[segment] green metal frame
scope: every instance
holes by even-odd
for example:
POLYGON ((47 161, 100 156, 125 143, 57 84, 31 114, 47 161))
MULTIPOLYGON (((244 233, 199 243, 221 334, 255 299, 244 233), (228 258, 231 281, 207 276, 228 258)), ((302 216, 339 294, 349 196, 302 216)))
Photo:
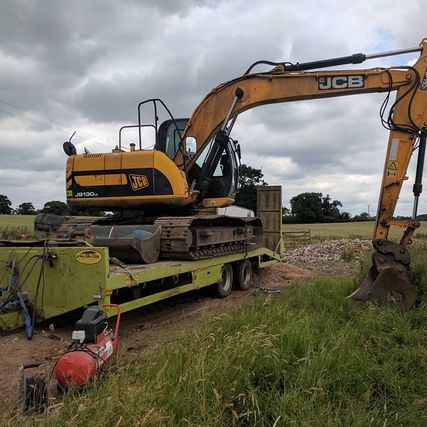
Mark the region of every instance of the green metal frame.
MULTIPOLYGON (((21 289, 27 293, 31 306, 36 308, 38 321, 48 319, 94 303, 109 303, 113 293, 121 289, 144 285, 146 287, 158 280, 190 273, 192 282, 126 302, 121 305, 122 312, 133 310, 176 295, 215 284, 221 278, 222 265, 248 259, 254 260, 259 268, 266 267, 280 260, 280 255, 268 249, 264 248, 196 261, 161 261, 153 264, 130 266, 123 268, 110 266, 108 248, 102 247, 93 248, 69 247, 48 247, 49 252, 54 258, 51 266, 46 260, 42 275, 41 272, 43 248, 2 247, 0 251, 0 261, 14 262, 21 275, 21 283, 25 280, 21 289), (92 252, 92 257, 79 257, 80 252, 92 252)), ((22 318, 18 310, 0 314, 0 329, 9 329, 23 325, 22 318)), ((10 272, 6 266, 4 277, 0 274, 1 285, 5 286, 9 282, 10 272)), ((115 310, 107 310, 107 316, 116 315, 115 310)))
MULTIPOLYGON (((107 293, 102 303, 111 303, 108 294, 115 290, 125 287, 130 287, 139 285, 143 283, 149 286, 150 281, 176 276, 191 272, 192 276, 192 282, 188 284, 182 285, 147 296, 135 299, 121 304, 122 313, 128 311, 163 300, 176 295, 205 287, 210 286, 218 282, 221 278, 222 268, 224 264, 236 262, 246 259, 255 259, 259 268, 263 268, 273 264, 280 260, 280 255, 265 248, 259 248, 251 251, 216 257, 204 260, 195 261, 177 262, 165 261, 143 266, 141 271, 132 271, 132 277, 130 273, 110 276, 107 280, 107 293)), ((107 309, 107 315, 114 315, 114 310, 107 309)))
MULTIPOLYGON (((32 307, 35 306, 38 321, 50 318, 76 309, 95 301, 94 296, 98 295, 102 296, 105 292, 105 286, 109 271, 108 248, 95 248, 99 255, 99 261, 95 264, 84 264, 76 260, 76 254, 86 248, 66 247, 48 247, 49 253, 55 257, 52 261, 52 266, 46 261, 41 275, 43 248, 37 247, 16 247, 10 248, 2 247, 0 251, 0 259, 3 270, 0 275, 1 285, 5 286, 9 283, 11 269, 4 264, 13 262, 20 273, 20 281, 18 285, 27 294, 32 307)), ((22 325, 22 316, 6 312, 0 315, 0 328, 7 329, 22 325)))

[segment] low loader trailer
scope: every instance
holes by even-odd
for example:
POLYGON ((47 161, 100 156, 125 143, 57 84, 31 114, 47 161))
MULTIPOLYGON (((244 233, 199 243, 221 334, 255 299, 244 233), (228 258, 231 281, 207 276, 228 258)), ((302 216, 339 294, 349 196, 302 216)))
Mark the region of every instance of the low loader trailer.
MULTIPOLYGON (((46 241, 43 246, 17 246, 5 245, 0 248, 0 330, 7 330, 25 326, 27 337, 31 338, 34 324, 94 304, 102 305, 117 304, 123 313, 187 292, 211 286, 218 297, 227 297, 233 289, 249 289, 253 271, 272 265, 280 260, 282 249, 281 214, 281 186, 265 186, 258 189, 257 215, 261 218, 263 225, 262 243, 257 247, 248 246, 245 250, 194 261, 160 260, 151 264, 126 264, 110 256, 108 247, 68 246, 52 246, 46 241)), ((116 310, 106 307, 106 316, 116 315, 116 310)))

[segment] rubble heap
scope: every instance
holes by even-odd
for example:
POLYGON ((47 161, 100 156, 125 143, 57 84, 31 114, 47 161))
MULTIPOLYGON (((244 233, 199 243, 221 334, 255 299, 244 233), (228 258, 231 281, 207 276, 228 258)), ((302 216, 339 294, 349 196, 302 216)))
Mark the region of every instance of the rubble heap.
POLYGON ((318 269, 326 269, 339 263, 351 265, 359 264, 359 262, 365 260, 371 251, 373 250, 371 242, 367 240, 351 239, 345 239, 341 240, 330 240, 304 246, 294 249, 286 251, 283 255, 283 262, 291 264, 301 264, 309 268, 318 269))

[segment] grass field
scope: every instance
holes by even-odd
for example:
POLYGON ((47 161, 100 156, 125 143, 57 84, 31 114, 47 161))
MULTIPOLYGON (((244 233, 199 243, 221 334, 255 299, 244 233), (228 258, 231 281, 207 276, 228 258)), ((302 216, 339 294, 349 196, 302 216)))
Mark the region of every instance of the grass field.
MULTIPOLYGON (((423 301, 416 309, 402 313, 390 308, 373 304, 357 304, 346 298, 361 278, 343 280, 319 279, 288 290, 272 301, 261 295, 251 305, 221 316, 183 340, 170 342, 148 358, 137 353, 132 357, 123 357, 108 376, 80 394, 70 392, 51 415, 38 423, 45 426, 72 425, 109 426, 128 425, 151 426, 369 426, 427 426, 427 305, 423 301)), ((427 290, 427 255, 420 252, 414 255, 412 279, 421 289, 427 290)))
POLYGON ((20 227, 27 227, 32 230, 34 221, 35 215, 0 215, 0 227, 4 227, 8 226, 13 227, 19 226, 20 227))
MULTIPOLYGON (((311 231, 312 240, 338 239, 349 238, 371 239, 375 222, 354 222, 352 223, 337 223, 315 224, 283 224, 283 231, 311 231)), ((0 215, 0 238, 9 238, 10 234, 17 234, 13 232, 32 234, 33 230, 33 224, 35 216, 31 215, 0 215)), ((419 231, 415 233, 415 239, 427 240, 427 221, 422 221, 421 226, 419 231)), ((401 236, 401 230, 396 228, 392 228, 390 235, 392 239, 398 240, 401 236)))
MULTIPOLYGON (((335 239, 350 238, 371 239, 372 237, 374 226, 374 221, 370 222, 361 222, 339 223, 311 224, 283 224, 283 231, 306 231, 310 230, 312 238, 316 240, 335 239)), ((415 233, 415 239, 427 239, 427 221, 422 221, 419 231, 415 233)), ((402 235, 402 230, 395 227, 391 229, 390 238, 398 240, 402 235)))

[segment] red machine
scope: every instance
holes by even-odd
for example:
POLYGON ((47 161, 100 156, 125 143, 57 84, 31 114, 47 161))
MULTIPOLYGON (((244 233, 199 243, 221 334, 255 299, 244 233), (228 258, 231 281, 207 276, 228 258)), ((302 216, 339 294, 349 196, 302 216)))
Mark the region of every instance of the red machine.
POLYGON ((78 387, 86 384, 96 376, 108 363, 111 358, 118 350, 118 332, 121 313, 119 305, 111 304, 104 304, 100 306, 91 306, 84 313, 82 317, 76 324, 76 328, 73 332, 72 337, 72 348, 59 359, 54 369, 54 374, 61 388, 66 389, 72 386, 78 387), (117 317, 114 332, 109 326, 105 316, 104 307, 113 307, 117 309, 117 317))

